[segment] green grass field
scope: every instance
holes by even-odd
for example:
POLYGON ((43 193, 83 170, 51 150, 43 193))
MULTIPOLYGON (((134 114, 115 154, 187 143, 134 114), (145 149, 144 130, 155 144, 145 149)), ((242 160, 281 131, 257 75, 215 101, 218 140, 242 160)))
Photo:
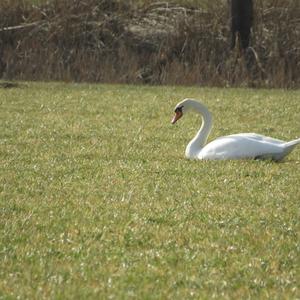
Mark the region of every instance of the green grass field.
POLYGON ((186 116, 173 127, 170 123, 176 103, 186 97, 201 99, 214 114, 214 127, 210 140, 221 135, 242 132, 255 132, 287 140, 300 137, 300 91, 166 87, 40 83, 25 83, 22 88, 0 90, 0 299, 290 299, 300 299, 299 251, 300 146, 282 163, 265 161, 189 161, 184 158, 185 146, 199 128, 201 119, 191 115, 186 116))

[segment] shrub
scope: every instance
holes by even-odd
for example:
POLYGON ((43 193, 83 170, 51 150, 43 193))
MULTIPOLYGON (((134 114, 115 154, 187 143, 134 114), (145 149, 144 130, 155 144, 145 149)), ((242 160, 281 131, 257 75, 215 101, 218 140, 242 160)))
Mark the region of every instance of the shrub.
POLYGON ((0 19, 0 72, 3 78, 33 80, 55 80, 101 82, 172 84, 231 85, 282 87, 299 87, 300 79, 300 32, 297 27, 300 10, 298 0, 281 0, 257 1, 250 49, 242 56, 237 49, 230 51, 229 12, 227 1, 198 6, 194 4, 184 5, 164 2, 151 4, 145 1, 139 5, 124 1, 96 0, 79 1, 74 0, 38 2, 37 4, 8 0, 0 2, 0 19))

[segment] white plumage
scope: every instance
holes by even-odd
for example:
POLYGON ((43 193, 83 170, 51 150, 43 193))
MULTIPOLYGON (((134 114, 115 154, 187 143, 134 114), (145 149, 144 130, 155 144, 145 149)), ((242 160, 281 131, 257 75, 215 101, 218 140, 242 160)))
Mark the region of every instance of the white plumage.
POLYGON ((202 124, 200 129, 194 138, 189 143, 186 148, 185 154, 187 158, 192 159, 225 160, 223 159, 271 159, 277 161, 281 160, 292 151, 295 146, 300 143, 300 139, 298 139, 288 142, 254 133, 243 133, 230 135, 218 138, 206 145, 206 142, 212 127, 212 118, 211 114, 203 104, 192 99, 185 99, 175 106, 175 115, 172 121, 173 125, 177 120, 181 118, 183 114, 190 111, 194 111, 201 114, 202 118, 202 124))

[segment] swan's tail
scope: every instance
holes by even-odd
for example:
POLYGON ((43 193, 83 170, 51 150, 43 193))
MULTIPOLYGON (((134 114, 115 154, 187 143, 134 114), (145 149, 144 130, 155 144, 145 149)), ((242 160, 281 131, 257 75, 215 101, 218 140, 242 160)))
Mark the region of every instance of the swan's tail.
POLYGON ((279 158, 278 156, 279 160, 280 160, 284 158, 286 156, 299 144, 300 144, 300 138, 284 143, 283 144, 284 151, 283 152, 280 156, 279 158))
POLYGON ((298 144, 300 144, 300 138, 293 140, 285 143, 283 144, 284 148, 288 149, 288 148, 292 147, 293 148, 298 144))

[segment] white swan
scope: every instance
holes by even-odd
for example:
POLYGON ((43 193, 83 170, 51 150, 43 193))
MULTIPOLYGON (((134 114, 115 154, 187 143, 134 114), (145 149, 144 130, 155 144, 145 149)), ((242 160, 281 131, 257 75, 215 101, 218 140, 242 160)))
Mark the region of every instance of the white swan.
POLYGON ((269 137, 253 133, 243 133, 230 135, 218 138, 215 140, 205 145, 212 127, 212 115, 203 104, 192 99, 185 99, 175 106, 175 115, 172 120, 172 124, 175 124, 177 120, 181 118, 183 114, 190 111, 194 111, 201 114, 202 118, 202 124, 200 129, 194 138, 189 143, 186 148, 185 154, 188 159, 205 159, 212 160, 235 159, 271 159, 277 161, 282 159, 291 152, 296 145, 300 143, 300 138, 289 142, 287 142, 269 137))

